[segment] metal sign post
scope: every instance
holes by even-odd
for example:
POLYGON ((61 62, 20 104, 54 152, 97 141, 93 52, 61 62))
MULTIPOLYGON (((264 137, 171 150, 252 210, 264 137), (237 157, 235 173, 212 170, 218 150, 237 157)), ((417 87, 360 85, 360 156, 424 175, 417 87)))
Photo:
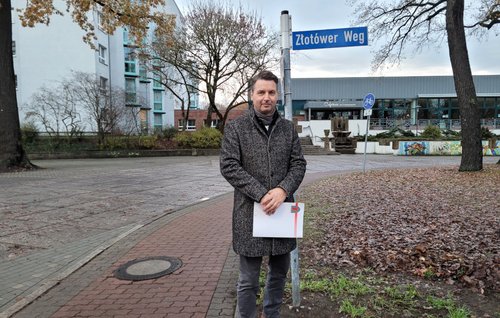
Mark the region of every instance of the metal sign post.
POLYGON ((285 115, 285 119, 292 120, 292 113, 291 82, 290 48, 291 22, 291 18, 287 10, 281 11, 281 56, 282 68, 281 72, 282 78, 282 87, 283 100, 285 115))
POLYGON ((363 169, 364 174, 365 172, 366 162, 367 142, 368 135, 369 131, 370 120, 372 112, 372 108, 375 102, 375 97, 372 93, 368 93, 363 100, 364 116, 368 116, 367 119, 366 131, 365 136, 364 152, 363 169))
MULTIPOLYGON (((292 120, 292 114, 291 81, 290 50, 291 22, 291 18, 288 11, 284 10, 281 13, 281 63, 282 68, 281 72, 282 78, 282 90, 285 115, 285 119, 292 120)), ((296 308, 300 306, 300 289, 299 266, 299 250, 298 239, 297 241, 297 246, 290 254, 291 277, 292 281, 292 305, 296 308)))

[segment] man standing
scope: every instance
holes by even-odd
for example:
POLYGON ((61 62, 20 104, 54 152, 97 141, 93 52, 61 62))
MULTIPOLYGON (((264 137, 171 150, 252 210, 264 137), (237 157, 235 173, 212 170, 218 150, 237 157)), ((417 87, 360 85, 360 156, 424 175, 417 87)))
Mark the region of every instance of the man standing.
POLYGON ((281 118, 276 108, 278 93, 277 89, 278 79, 274 74, 268 71, 262 71, 253 78, 250 84, 250 88, 253 105, 246 113, 226 125, 221 150, 220 161, 221 173, 234 188, 233 229, 233 248, 240 257, 240 270, 237 293, 239 315, 243 318, 253 318, 257 316, 256 299, 259 288, 259 274, 263 256, 269 256, 269 267, 264 295, 264 314, 266 318, 280 317, 280 307, 282 303, 284 287, 290 262, 290 253, 296 246, 296 239, 284 238, 269 238, 253 237, 253 202, 259 202, 266 214, 271 215, 284 201, 293 203, 293 195, 302 181, 306 170, 306 162, 304 158, 297 133, 292 122, 281 118))

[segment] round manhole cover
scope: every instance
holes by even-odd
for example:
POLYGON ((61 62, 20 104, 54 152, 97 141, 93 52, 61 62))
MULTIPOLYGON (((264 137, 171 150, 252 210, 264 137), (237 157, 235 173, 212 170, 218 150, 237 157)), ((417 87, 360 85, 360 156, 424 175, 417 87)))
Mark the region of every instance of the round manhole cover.
POLYGON ((181 260, 177 258, 164 256, 155 256, 146 258, 136 259, 128 262, 119 267, 114 273, 117 278, 125 280, 132 280, 134 281, 152 279, 167 275, 173 272, 182 266, 181 260))

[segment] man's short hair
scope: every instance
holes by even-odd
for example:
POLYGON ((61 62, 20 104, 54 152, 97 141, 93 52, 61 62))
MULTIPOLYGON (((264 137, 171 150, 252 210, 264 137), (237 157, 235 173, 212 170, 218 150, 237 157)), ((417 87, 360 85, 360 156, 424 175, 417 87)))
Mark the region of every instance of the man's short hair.
POLYGON ((263 80, 274 81, 278 86, 278 78, 275 74, 270 71, 265 70, 260 72, 253 77, 250 82, 250 92, 253 92, 254 86, 257 80, 263 80))

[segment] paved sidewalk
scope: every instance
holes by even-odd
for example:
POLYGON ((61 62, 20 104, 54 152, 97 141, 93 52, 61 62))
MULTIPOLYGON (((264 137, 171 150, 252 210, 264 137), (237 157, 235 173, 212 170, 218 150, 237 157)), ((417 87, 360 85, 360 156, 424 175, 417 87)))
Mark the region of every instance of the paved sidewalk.
MULTIPOLYGON (((51 169, 28 173, 0 175, 0 221, 0 236, 3 242, 13 242, 21 238, 27 225, 30 237, 25 242, 42 243, 41 238, 47 238, 48 243, 33 252, 8 261, 0 261, 0 317, 234 317, 235 285, 237 277, 237 258, 231 247, 231 223, 232 193, 228 194, 230 187, 219 174, 217 157, 184 158, 148 158, 99 160, 47 161, 43 163, 51 169), (113 270, 131 260, 149 256, 168 256, 181 258, 183 266, 172 274, 156 279, 137 282, 119 280, 113 277, 113 270), (52 247, 50 239, 55 235, 61 238, 52 247), (212 199, 198 203, 208 197, 212 199)), ((331 175, 362 170, 363 156, 358 155, 308 157, 308 169, 304 184, 331 175)), ((405 168, 444 165, 458 165, 460 157, 403 157, 368 155, 366 169, 405 168)), ((485 158, 485 163, 495 163, 498 158, 485 158)))

